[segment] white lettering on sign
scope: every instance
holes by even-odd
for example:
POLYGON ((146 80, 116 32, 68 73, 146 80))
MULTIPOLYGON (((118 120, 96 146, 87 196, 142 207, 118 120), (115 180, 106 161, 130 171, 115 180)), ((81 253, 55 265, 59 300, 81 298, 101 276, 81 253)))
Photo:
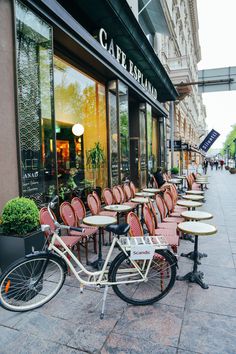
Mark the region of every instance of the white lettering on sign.
POLYGON ((99 31, 99 41, 103 48, 107 50, 117 61, 120 65, 121 64, 124 69, 126 69, 133 78, 151 95, 156 99, 157 99, 157 91, 147 79, 136 65, 130 59, 128 60, 126 55, 120 47, 116 44, 114 44, 114 42, 113 38, 109 39, 107 33, 102 27, 99 31))
POLYGON ((130 259, 135 260, 149 260, 153 258, 155 249, 154 248, 152 245, 147 245, 143 244, 145 245, 132 245, 131 248, 131 252, 130 259))

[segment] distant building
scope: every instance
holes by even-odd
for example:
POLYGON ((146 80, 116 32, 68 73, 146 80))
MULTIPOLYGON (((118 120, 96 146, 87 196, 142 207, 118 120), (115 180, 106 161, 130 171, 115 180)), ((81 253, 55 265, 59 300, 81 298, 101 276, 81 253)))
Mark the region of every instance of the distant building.
MULTIPOLYGON (((146 2, 142 0, 127 0, 137 17, 146 35, 174 84, 194 82, 198 81, 198 73, 197 64, 201 58, 201 53, 198 32, 198 25, 197 0, 167 0, 146 2)), ((193 160, 197 162, 201 161, 201 155, 197 149, 206 132, 206 113, 201 94, 198 94, 198 85, 185 85, 178 88, 179 96, 173 104, 174 122, 174 141, 175 149, 173 159, 173 165, 185 169, 193 160)), ((167 144, 169 155, 167 160, 169 168, 171 164, 171 152, 170 148, 171 130, 171 115, 170 104, 166 102, 165 107, 169 112, 169 116, 166 121, 167 133, 167 144)))

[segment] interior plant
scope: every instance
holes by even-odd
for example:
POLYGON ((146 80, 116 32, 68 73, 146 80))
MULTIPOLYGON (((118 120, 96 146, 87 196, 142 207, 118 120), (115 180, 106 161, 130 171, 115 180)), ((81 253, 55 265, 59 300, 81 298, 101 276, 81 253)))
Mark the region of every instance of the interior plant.
POLYGON ((101 146, 100 143, 101 142, 97 142, 93 145, 95 146, 86 152, 87 160, 87 165, 92 168, 94 184, 96 187, 98 169, 104 165, 105 161, 105 156, 104 151, 101 146))
POLYGON ((8 201, 3 208, 1 219, 0 249, 0 267, 3 269, 17 259, 27 254, 32 252, 32 249, 41 250, 44 244, 45 239, 40 229, 39 218, 39 211, 34 201, 28 198, 22 197, 18 197, 8 201))
POLYGON ((171 174, 176 175, 179 173, 179 168, 178 167, 174 167, 172 168, 171 169, 171 174))

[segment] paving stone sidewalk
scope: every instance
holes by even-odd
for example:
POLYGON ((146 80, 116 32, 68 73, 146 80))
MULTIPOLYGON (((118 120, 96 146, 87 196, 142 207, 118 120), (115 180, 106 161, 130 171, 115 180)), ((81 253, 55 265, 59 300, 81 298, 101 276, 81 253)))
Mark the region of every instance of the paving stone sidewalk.
MULTIPOLYGON (((78 284, 72 276, 67 278, 65 285, 60 292, 52 301, 41 308, 27 313, 15 313, 6 311, 0 308, 0 354, 57 353, 96 353, 133 354, 140 353, 191 354, 195 353, 210 354, 236 354, 236 177, 228 172, 220 171, 208 171, 210 184, 206 194, 206 202, 201 209, 213 213, 215 218, 208 221, 217 227, 218 233, 214 236, 199 238, 199 249, 207 253, 208 257, 201 260, 200 269, 206 274, 204 279, 210 286, 208 290, 204 290, 197 285, 176 281, 174 288, 164 299, 152 306, 142 307, 135 307, 127 305, 110 290, 104 320, 99 320, 101 305, 97 306, 102 296, 102 292, 97 290, 85 290, 84 294, 79 293, 78 284)), ((179 274, 183 275, 192 269, 192 261, 185 258, 179 258, 179 274)), ((193 244, 187 241, 182 241, 179 253, 193 250, 193 244)))

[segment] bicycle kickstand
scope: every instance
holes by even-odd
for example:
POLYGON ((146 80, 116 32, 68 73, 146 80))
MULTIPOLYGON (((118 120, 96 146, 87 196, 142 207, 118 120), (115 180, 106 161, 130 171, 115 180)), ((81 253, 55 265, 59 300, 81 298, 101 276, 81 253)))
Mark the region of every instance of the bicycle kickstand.
POLYGON ((102 310, 100 315, 100 319, 103 319, 104 318, 105 304, 107 296, 108 291, 108 287, 106 284, 104 291, 102 302, 102 310))

